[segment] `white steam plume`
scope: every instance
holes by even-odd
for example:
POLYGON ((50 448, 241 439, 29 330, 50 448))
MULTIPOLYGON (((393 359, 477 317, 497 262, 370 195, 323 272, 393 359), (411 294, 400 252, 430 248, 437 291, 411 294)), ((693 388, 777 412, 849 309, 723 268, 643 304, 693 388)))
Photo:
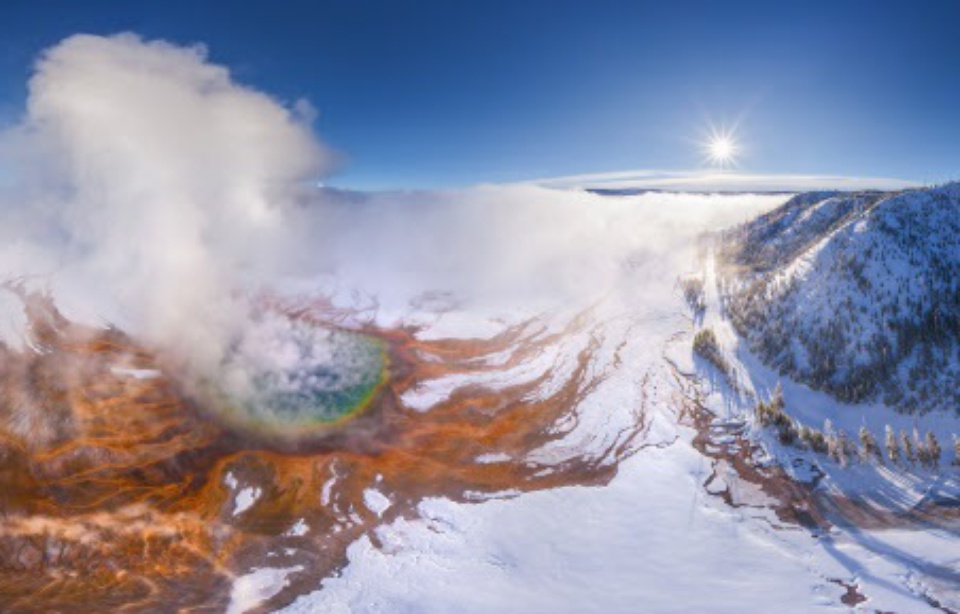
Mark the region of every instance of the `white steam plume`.
POLYGON ((269 97, 233 82, 227 70, 207 62, 203 47, 179 47, 162 42, 145 42, 133 35, 106 37, 80 35, 69 38, 42 54, 30 83, 26 112, 21 123, 3 135, 1 148, 10 177, 3 195, 5 252, 1 264, 7 276, 54 272, 51 281, 60 301, 72 308, 115 321, 206 370, 222 358, 226 340, 241 326, 247 308, 235 293, 283 270, 295 193, 300 182, 316 177, 328 158, 304 119, 269 97))

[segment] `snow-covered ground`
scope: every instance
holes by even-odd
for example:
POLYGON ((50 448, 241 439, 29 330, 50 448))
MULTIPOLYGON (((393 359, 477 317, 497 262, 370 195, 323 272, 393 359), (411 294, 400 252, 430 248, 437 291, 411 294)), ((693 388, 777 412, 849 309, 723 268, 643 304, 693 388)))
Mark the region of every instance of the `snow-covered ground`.
MULTIPOLYGON (((718 482, 704 486, 713 474, 733 471, 694 448, 695 431, 677 420, 682 401, 676 371, 698 376, 707 405, 723 421, 751 420, 754 400, 772 390, 778 378, 751 356, 723 318, 712 278, 706 283, 708 307, 702 319, 691 319, 675 279, 686 271, 677 258, 652 251, 632 260, 617 291, 590 307, 588 328, 576 328, 560 345, 550 345, 525 364, 468 375, 441 376, 405 399, 417 411, 427 412, 459 387, 478 382, 494 387, 533 379, 547 368, 560 381, 591 338, 599 343, 589 368, 602 378, 579 403, 576 429, 529 460, 548 464, 573 450, 580 455, 605 448, 642 409, 645 431, 635 454, 621 463, 609 484, 487 495, 467 504, 436 497, 419 502, 417 518, 402 517, 382 525, 350 546, 344 568, 282 611, 290 613, 510 613, 743 612, 936 612, 958 607, 958 533, 948 520, 936 526, 861 527, 837 524, 827 531, 813 531, 779 520, 767 494, 740 481, 740 498, 750 504, 733 507, 716 495, 718 482), (691 353, 691 337, 697 326, 713 326, 740 387, 735 393, 715 369, 691 353), (867 599, 851 606, 851 595, 867 599)), ((544 332, 563 331, 583 308, 541 310, 529 304, 483 308, 435 298, 412 310, 399 303, 371 301, 352 291, 327 293, 357 312, 369 301, 369 316, 386 325, 416 323, 423 338, 487 338, 538 313, 544 332)), ((905 506, 936 493, 946 496, 957 491, 953 472, 898 472, 862 464, 844 470, 824 460, 821 487, 855 495, 881 488, 900 495, 905 506)), ((826 414, 852 435, 863 422, 912 426, 911 422, 879 407, 841 407, 827 396, 783 380, 785 395, 792 414, 819 427, 826 414)), ((768 433, 752 432, 790 469, 799 456, 807 468, 817 460, 778 446, 768 433)), ((391 504, 372 484, 364 503, 378 514, 391 504)), ((919 428, 953 429, 952 418, 927 416, 919 428)), ((269 572, 265 567, 244 583, 259 586, 269 572)), ((486 464, 509 461, 497 455, 481 455, 476 462, 486 464)))
MULTIPOLYGON (((376 530, 377 543, 363 537, 349 549, 349 563, 339 576, 327 579, 319 590, 300 598, 284 612, 463 613, 514 612, 522 613, 713 612, 844 612, 851 608, 840 601, 849 584, 868 596, 860 611, 937 612, 921 594, 929 592, 946 605, 951 604, 950 569, 957 566, 955 535, 941 530, 868 532, 845 527, 817 537, 805 529, 780 523, 765 506, 732 508, 703 489, 711 463, 690 445, 693 431, 676 423, 676 388, 662 355, 665 350, 682 367, 695 368, 689 349, 691 324, 677 295, 674 305, 618 313, 605 322, 606 330, 618 329, 625 344, 620 367, 591 397, 602 413, 618 414, 647 394, 645 405, 651 424, 641 451, 621 465, 617 477, 607 486, 549 490, 475 504, 459 504, 440 498, 420 503, 421 521, 400 520, 376 530), (639 373, 650 374, 645 387, 637 386, 639 373)), ((747 407, 719 388, 709 399, 717 411, 734 415, 747 407)), ((708 312, 707 321, 720 324, 713 313, 708 312)), ((749 374, 753 364, 741 368, 749 374)))
MULTIPOLYGON (((678 307, 610 319, 605 326, 620 331, 622 366, 584 402, 597 408, 586 431, 602 430, 604 420, 615 422, 628 408, 645 402, 651 423, 641 451, 623 465, 611 485, 593 488, 565 488, 465 505, 438 498, 421 502, 422 521, 401 520, 377 530, 378 547, 365 537, 349 549, 350 562, 341 576, 325 581, 321 590, 298 599, 287 612, 636 612, 725 612, 764 609, 774 604, 787 604, 783 611, 836 610, 841 589, 811 568, 790 540, 810 541, 804 533, 784 534, 764 521, 754 521, 703 492, 704 459, 688 444, 689 430, 677 425, 672 410, 673 385, 660 353, 670 336, 690 325, 678 307), (646 386, 639 386, 639 375, 649 373, 646 386)), ((568 352, 578 351, 578 343, 571 343, 568 352)))
POLYGON ((830 557, 848 571, 836 575, 853 579, 869 600, 861 606, 867 611, 890 611, 903 612, 938 611, 933 602, 955 611, 960 605, 960 522, 950 510, 960 504, 960 471, 953 465, 952 434, 960 432, 960 416, 946 412, 933 412, 918 416, 901 414, 880 404, 844 404, 829 396, 786 378, 765 367, 747 348, 724 315, 717 291, 712 252, 705 263, 706 310, 699 325, 713 329, 738 390, 734 393, 727 378, 698 357, 694 367, 702 377, 708 407, 722 417, 752 423, 752 436, 762 441, 767 452, 799 479, 809 479, 811 467, 815 467, 819 491, 858 500, 880 517, 872 527, 856 526, 856 519, 831 518, 838 526, 818 540, 811 552, 818 562, 830 557), (782 387, 787 412, 801 424, 820 429, 827 418, 854 442, 862 425, 872 431, 882 447, 884 427, 889 424, 897 431, 935 431, 945 450, 938 469, 869 462, 854 461, 844 468, 824 455, 778 444, 773 432, 756 425, 753 410, 757 399, 769 398, 778 382, 782 387), (919 522, 908 514, 912 509, 934 500, 943 506, 943 517, 932 523, 928 517, 919 522))

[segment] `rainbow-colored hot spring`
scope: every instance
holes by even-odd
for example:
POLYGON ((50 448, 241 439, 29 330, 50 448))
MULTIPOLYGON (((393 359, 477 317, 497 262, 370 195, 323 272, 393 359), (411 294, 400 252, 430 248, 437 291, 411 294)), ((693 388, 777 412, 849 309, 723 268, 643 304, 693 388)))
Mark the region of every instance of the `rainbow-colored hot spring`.
POLYGON ((379 338, 360 332, 321 325, 306 319, 294 318, 281 314, 269 314, 258 319, 231 348, 222 366, 217 386, 219 412, 233 427, 263 435, 296 438, 321 435, 362 412, 368 406, 388 377, 389 359, 385 342, 379 338))

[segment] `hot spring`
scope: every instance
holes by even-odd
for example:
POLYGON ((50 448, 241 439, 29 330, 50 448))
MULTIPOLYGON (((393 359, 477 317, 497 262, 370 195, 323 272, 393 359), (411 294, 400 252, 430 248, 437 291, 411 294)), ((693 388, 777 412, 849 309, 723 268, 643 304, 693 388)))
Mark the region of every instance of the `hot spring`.
POLYGON ((386 343, 377 337, 352 330, 336 328, 309 320, 270 312, 261 316, 232 344, 223 361, 216 383, 205 386, 214 390, 216 413, 234 428, 260 435, 296 439, 321 435, 348 421, 366 409, 388 377, 389 360, 386 343))

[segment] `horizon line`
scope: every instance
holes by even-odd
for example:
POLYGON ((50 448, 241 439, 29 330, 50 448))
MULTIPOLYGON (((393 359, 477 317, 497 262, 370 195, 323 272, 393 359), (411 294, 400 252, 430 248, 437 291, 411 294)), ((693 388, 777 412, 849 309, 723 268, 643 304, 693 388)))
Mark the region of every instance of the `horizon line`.
POLYGON ((914 180, 886 177, 871 177, 831 175, 778 173, 748 173, 715 169, 672 171, 640 169, 623 171, 579 174, 555 177, 542 178, 511 183, 539 185, 543 187, 618 190, 645 190, 714 192, 735 191, 801 192, 823 190, 857 191, 872 190, 890 191, 921 187, 927 184, 914 180))

